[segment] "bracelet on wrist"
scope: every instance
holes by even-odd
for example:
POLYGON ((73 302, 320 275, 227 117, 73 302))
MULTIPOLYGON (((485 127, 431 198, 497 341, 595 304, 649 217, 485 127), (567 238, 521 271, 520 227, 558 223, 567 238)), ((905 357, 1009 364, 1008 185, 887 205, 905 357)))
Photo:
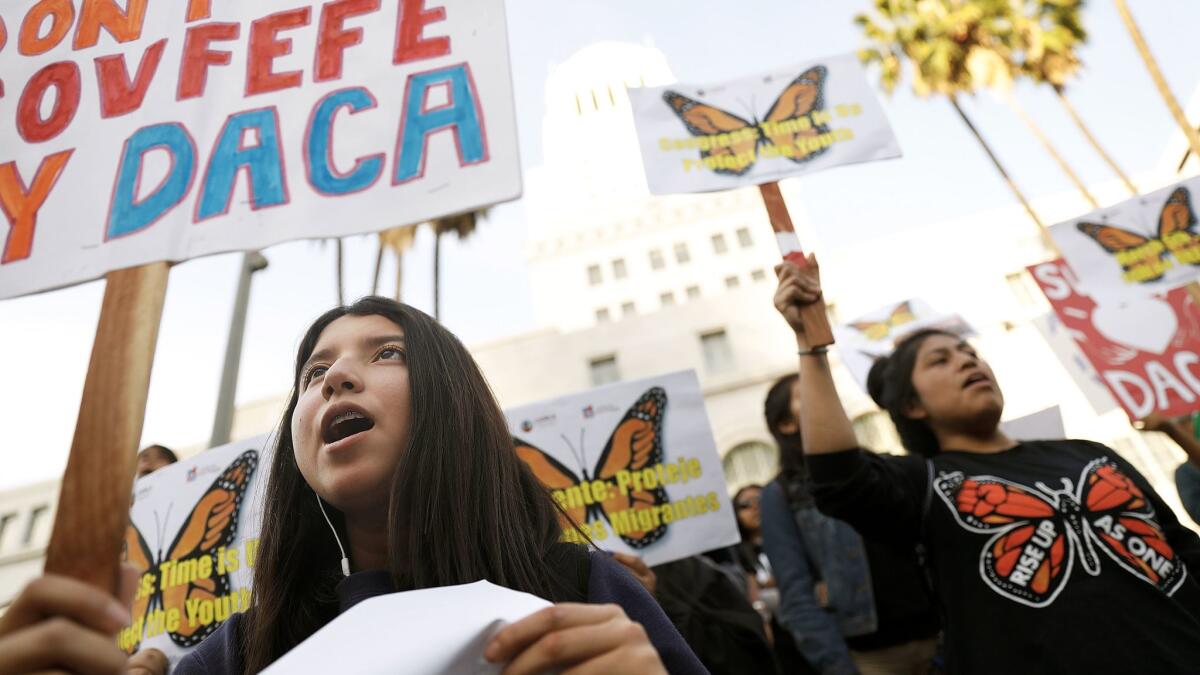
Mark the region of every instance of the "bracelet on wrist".
POLYGON ((799 350, 797 355, 804 356, 809 356, 822 355, 828 353, 828 346, 820 346, 805 350, 799 350))

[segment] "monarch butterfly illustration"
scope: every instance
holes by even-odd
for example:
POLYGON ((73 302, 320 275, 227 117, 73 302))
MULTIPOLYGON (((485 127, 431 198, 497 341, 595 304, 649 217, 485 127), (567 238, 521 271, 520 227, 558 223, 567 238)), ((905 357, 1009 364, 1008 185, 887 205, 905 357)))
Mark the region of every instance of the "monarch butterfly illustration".
POLYGON ((664 388, 652 386, 628 410, 611 434, 591 473, 587 471, 581 458, 581 477, 549 454, 519 438, 514 438, 514 444, 519 457, 528 464, 540 481, 549 489, 561 495, 578 494, 580 488, 587 487, 590 495, 596 480, 604 483, 602 499, 559 499, 573 525, 582 525, 603 518, 611 524, 625 543, 638 550, 654 543, 666 533, 669 524, 662 523, 646 528, 639 523, 640 519, 628 517, 630 513, 667 504, 669 500, 664 487, 658 484, 651 488, 640 484, 618 484, 618 473, 624 471, 632 472, 660 464, 663 460, 663 418, 668 403, 664 388))
POLYGON ((979 568, 986 584, 1003 597, 1033 607, 1049 606, 1068 583, 1077 556, 1086 574, 1097 576, 1101 573, 1097 547, 1125 570, 1171 595, 1186 577, 1186 569, 1168 543, 1142 490, 1106 457, 1088 463, 1075 487, 1063 477, 1063 489, 1056 490, 1039 483, 1033 489, 1001 478, 986 476, 964 477, 960 471, 941 475, 934 482, 935 489, 961 526, 972 532, 996 534, 983 546, 979 568))
POLYGON ((1107 252, 1115 256, 1127 278, 1142 283, 1157 281, 1164 276, 1170 264, 1165 264, 1168 255, 1173 254, 1181 262, 1192 265, 1200 265, 1200 236, 1193 229, 1198 222, 1190 202, 1190 194, 1186 187, 1180 187, 1173 191, 1163 206, 1158 221, 1157 236, 1146 236, 1115 226, 1083 222, 1077 223, 1077 229, 1094 240, 1107 252))
POLYGON ((885 319, 876 321, 871 320, 852 322, 848 324, 869 340, 873 342, 883 340, 891 334, 893 329, 912 322, 916 319, 911 307, 911 301, 905 301, 894 307, 885 319))
POLYGON ((663 92, 663 98, 681 120, 691 135, 702 137, 728 135, 731 144, 700 149, 700 157, 717 174, 742 176, 751 170, 761 149, 769 147, 765 154, 785 157, 796 163, 804 163, 824 153, 830 144, 819 142, 822 136, 829 133, 828 127, 807 117, 812 113, 824 109, 823 90, 827 68, 819 65, 807 70, 789 83, 768 111, 763 120, 748 121, 736 115, 670 90, 663 92))
MULTIPOLYGON (((149 616, 158 606, 166 610, 178 610, 178 616, 187 617, 188 602, 194 600, 212 600, 229 594, 231 587, 228 572, 214 559, 219 550, 232 544, 237 534, 240 506, 258 462, 258 451, 248 450, 240 455, 219 475, 193 508, 164 556, 161 551, 152 552, 138 528, 131 521, 126 530, 123 561, 135 565, 143 582, 133 604, 133 621, 149 616), (201 566, 212 571, 207 577, 192 572, 201 566), (200 562, 204 558, 211 558, 211 567, 200 562), (152 575, 153 587, 147 583, 147 575, 152 575)), ((166 631, 175 644, 185 648, 195 646, 219 627, 219 622, 201 623, 182 620, 176 629, 166 631)), ((136 652, 141 640, 130 640, 127 649, 131 653, 136 652)))

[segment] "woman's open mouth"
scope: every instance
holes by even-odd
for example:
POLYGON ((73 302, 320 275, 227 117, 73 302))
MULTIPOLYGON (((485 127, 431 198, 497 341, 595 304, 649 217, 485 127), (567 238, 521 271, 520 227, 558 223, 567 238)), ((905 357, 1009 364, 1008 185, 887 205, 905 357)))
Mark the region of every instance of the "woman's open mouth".
POLYGON ((331 445, 368 431, 373 428, 374 422, 366 413, 356 409, 348 409, 333 415, 322 427, 322 441, 327 445, 331 445))

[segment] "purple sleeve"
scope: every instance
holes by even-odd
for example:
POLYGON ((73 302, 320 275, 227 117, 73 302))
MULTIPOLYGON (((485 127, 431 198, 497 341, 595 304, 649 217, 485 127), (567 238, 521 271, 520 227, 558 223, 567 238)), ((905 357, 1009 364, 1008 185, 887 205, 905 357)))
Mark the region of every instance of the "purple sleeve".
POLYGON ((215 632, 204 640, 193 650, 184 656, 170 671, 170 675, 240 675, 243 670, 237 628, 242 617, 241 613, 235 613, 215 632))
POLYGON ((591 569, 589 578, 588 601, 595 604, 612 603, 621 606, 629 618, 643 626, 668 672, 674 675, 707 674, 707 671, 654 599, 628 572, 605 553, 593 551, 591 555, 591 569))

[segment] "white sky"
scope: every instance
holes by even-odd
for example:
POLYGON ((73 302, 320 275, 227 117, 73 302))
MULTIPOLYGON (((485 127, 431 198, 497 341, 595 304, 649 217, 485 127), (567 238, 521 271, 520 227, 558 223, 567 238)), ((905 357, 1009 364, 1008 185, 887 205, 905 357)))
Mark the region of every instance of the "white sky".
MULTIPOLYGON (((508 22, 522 159, 526 167, 541 163, 543 87, 549 67, 596 40, 650 41, 665 53, 676 75, 685 82, 718 80, 852 50, 860 43, 851 15, 873 3, 863 0, 836 2, 743 0, 735 5, 723 0, 575 0, 554 3, 531 0, 509 0, 508 22)), ((806 212, 831 244, 1008 204, 1012 197, 944 100, 916 100, 905 87, 883 103, 905 152, 905 159, 830 171, 803 179, 806 212)), ((103 290, 102 281, 0 303, 0 480, 0 489, 59 475, 65 465, 103 290)), ((228 254, 183 263, 172 269, 152 380, 143 441, 184 447, 208 440, 240 255, 228 254)), ((1085 16, 1091 45, 1082 52, 1087 72, 1069 89, 1073 102, 1126 171, 1134 174, 1160 161, 1172 124, 1110 2, 1092 2, 1085 16)), ((244 402, 278 394, 289 386, 291 361, 298 338, 311 319, 336 302, 333 247, 297 241, 266 250, 271 268, 255 276, 237 399, 244 402)), ((448 240, 443 247, 443 311, 446 324, 470 344, 535 328, 524 259, 525 228, 522 203, 497 206, 474 238, 462 245, 448 240)), ((1197 87, 1200 70, 1190 26, 1200 25, 1200 5, 1192 0, 1162 0, 1135 5, 1138 19, 1177 96, 1186 101, 1197 87)), ((1070 190, 1069 184, 1007 108, 985 97, 965 105, 1023 187, 1033 196, 1070 190)), ((1050 92, 1022 86, 1017 93, 1027 109, 1040 120, 1088 183, 1113 178, 1076 132, 1050 92)), ((424 231, 405 260, 405 300, 428 311, 431 304, 432 238, 424 231)), ((375 249, 373 236, 346 239, 347 293, 352 298, 368 292, 375 249)), ((382 289, 389 294, 395 269, 390 259, 384 264, 382 289)))

